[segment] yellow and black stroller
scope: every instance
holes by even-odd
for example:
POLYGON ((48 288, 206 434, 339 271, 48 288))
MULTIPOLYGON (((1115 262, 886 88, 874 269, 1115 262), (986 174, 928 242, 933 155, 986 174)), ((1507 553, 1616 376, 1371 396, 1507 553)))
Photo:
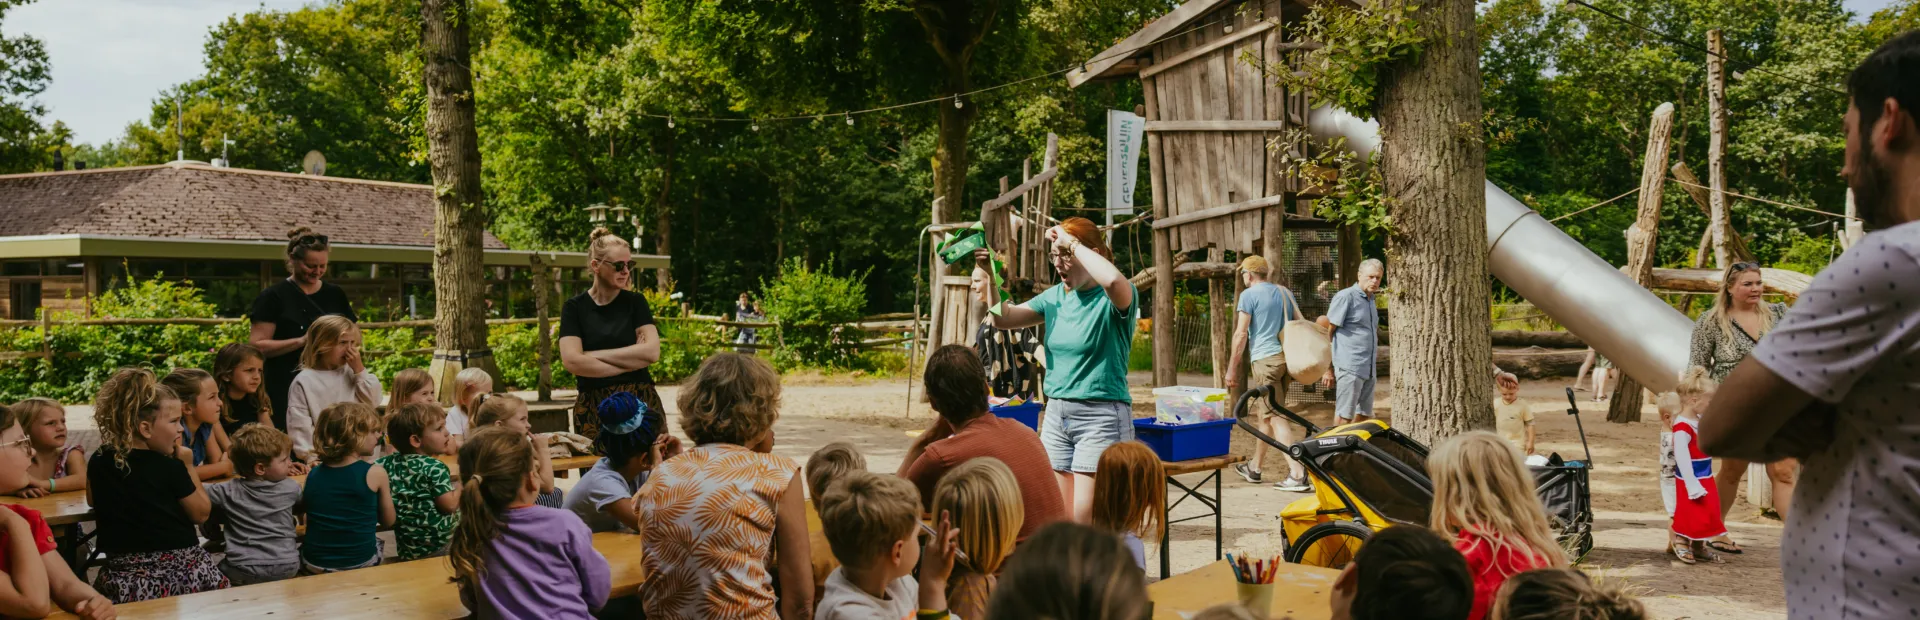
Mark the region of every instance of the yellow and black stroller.
MULTIPOLYGON (((1303 465, 1314 487, 1313 495, 1290 503, 1280 512, 1287 562, 1335 568, 1344 566, 1374 532, 1396 524, 1428 525, 1434 491, 1427 470, 1428 448, 1377 419, 1322 429, 1275 401, 1270 386, 1248 390, 1234 404, 1234 414, 1240 428, 1257 439, 1285 452, 1303 465), (1266 398, 1273 410, 1307 429, 1308 438, 1288 446, 1253 427, 1243 415, 1252 398, 1266 398)), ((1550 465, 1533 467, 1538 489, 1562 545, 1577 559, 1591 549, 1592 514, 1586 462, 1559 462, 1556 454, 1550 465)), ((1577 406, 1571 411, 1577 418, 1577 406)))

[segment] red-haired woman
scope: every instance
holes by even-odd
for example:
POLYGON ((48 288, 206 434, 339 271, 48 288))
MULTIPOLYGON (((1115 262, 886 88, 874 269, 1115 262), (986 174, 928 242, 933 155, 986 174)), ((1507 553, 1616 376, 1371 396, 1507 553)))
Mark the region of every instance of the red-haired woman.
MULTIPOLYGON (((1046 358, 1044 391, 1049 400, 1040 434, 1064 499, 1071 505, 1075 521, 1088 522, 1094 489, 1093 477, 1103 450, 1115 443, 1133 439, 1131 400, 1125 379, 1132 338, 1138 316, 1137 291, 1112 261, 1112 255, 1092 221, 1075 216, 1048 230, 1044 236, 1052 245, 1051 257, 1061 282, 1023 304, 1011 306, 992 319, 995 328, 1014 329, 1045 324, 1043 342, 1046 358)), ((990 304, 998 300, 999 291, 989 286, 990 304)))

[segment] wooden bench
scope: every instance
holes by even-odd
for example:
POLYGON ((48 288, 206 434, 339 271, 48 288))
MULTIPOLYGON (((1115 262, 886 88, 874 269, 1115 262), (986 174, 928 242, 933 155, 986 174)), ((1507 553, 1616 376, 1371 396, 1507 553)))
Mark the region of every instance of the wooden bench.
MULTIPOLYGON (((1153 604, 1153 620, 1181 620, 1214 605, 1237 602, 1237 593, 1232 570, 1225 561, 1217 561, 1198 569, 1148 585, 1148 595, 1153 604)), ((1331 617, 1330 602, 1332 587, 1339 574, 1336 570, 1282 562, 1275 575, 1273 605, 1266 615, 1270 618, 1291 618, 1295 620, 1320 620, 1331 617)))
MULTIPOLYGON (((450 583, 451 567, 446 558, 432 558, 355 570, 153 600, 115 606, 121 618, 194 618, 198 620, 276 618, 336 618, 355 617, 423 619, 454 619, 468 616, 455 586, 450 583)), ((606 557, 612 569, 612 598, 635 595, 644 581, 641 538, 636 534, 600 533, 593 536, 594 547, 606 557)), ((76 617, 62 612, 49 617, 71 619, 76 617)))

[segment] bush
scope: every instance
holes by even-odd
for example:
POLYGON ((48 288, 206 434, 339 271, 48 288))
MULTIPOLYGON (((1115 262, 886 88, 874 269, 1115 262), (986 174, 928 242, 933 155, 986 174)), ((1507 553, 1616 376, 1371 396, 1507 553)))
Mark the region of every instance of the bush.
POLYGON ((842 324, 858 321, 862 317, 866 297, 865 274, 849 277, 835 276, 830 273, 833 264, 831 259, 818 270, 811 268, 797 257, 782 264, 778 275, 772 282, 762 282, 762 295, 769 318, 777 323, 773 340, 783 347, 774 351, 773 360, 777 368, 810 367, 832 369, 851 368, 856 357, 854 346, 861 338, 862 332, 844 330, 842 324))
MULTIPOLYGON (((534 390, 538 388, 539 365, 537 351, 538 324, 492 325, 489 330, 489 342, 502 377, 507 384, 499 389, 534 390)), ((559 361, 559 348, 557 334, 551 341, 552 365, 551 381, 554 388, 573 388, 576 384, 576 378, 567 371, 559 361)), ((558 321, 554 321, 554 328, 556 335, 558 321)))
MULTIPOLYGON (((210 368, 214 351, 227 343, 245 341, 249 326, 243 322, 217 325, 115 326, 53 326, 51 337, 52 359, 37 358, 0 362, 0 401, 10 402, 33 396, 52 398, 65 402, 90 402, 101 383, 120 367, 146 366, 161 374, 178 367, 210 368)), ((92 308, 97 318, 214 318, 215 308, 191 282, 167 282, 156 277, 105 293, 92 300, 92 308)), ((42 330, 36 327, 0 331, 0 350, 35 352, 41 350, 42 330)), ((82 313, 54 311, 53 320, 76 320, 86 318, 82 313)))

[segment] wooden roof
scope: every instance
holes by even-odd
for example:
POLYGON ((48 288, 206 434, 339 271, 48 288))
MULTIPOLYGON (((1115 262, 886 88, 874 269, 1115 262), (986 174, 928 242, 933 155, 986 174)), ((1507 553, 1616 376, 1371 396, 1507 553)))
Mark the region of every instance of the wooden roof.
MULTIPOLYGON (((1153 43, 1175 34, 1195 21, 1222 7, 1240 0, 1190 0, 1169 13, 1155 20, 1111 47, 1096 54, 1080 67, 1069 71, 1066 76, 1070 87, 1077 87, 1090 82, 1133 77, 1151 63, 1149 58, 1153 43)), ((1326 2, 1334 2, 1357 7, 1356 0, 1288 0, 1287 4, 1309 6, 1326 2)))

